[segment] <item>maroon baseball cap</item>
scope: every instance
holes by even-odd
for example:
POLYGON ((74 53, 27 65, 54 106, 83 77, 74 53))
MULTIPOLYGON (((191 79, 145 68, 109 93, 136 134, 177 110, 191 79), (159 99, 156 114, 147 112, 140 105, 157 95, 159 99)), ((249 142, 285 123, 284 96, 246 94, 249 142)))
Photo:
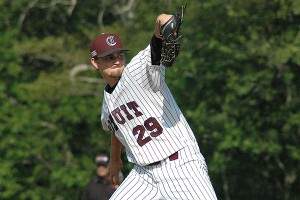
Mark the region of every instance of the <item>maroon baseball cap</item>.
POLYGON ((90 44, 90 52, 92 57, 103 57, 111 54, 118 51, 128 51, 128 50, 124 48, 121 40, 116 34, 112 34, 105 33, 98 35, 90 44))

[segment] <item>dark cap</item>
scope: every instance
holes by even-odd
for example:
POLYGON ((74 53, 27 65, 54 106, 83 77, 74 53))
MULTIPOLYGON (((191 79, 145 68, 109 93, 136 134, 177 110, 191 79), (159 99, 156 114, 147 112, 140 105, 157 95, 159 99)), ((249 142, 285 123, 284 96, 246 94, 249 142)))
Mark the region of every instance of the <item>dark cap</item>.
POLYGON ((124 48, 121 39, 115 34, 110 34, 104 33, 102 34, 97 36, 90 44, 90 49, 91 57, 103 57, 111 54, 118 51, 128 51, 128 50, 124 48))
POLYGON ((96 156, 95 160, 95 164, 98 166, 99 165, 103 165, 107 166, 109 161, 109 160, 108 156, 104 154, 99 154, 101 155, 96 156))

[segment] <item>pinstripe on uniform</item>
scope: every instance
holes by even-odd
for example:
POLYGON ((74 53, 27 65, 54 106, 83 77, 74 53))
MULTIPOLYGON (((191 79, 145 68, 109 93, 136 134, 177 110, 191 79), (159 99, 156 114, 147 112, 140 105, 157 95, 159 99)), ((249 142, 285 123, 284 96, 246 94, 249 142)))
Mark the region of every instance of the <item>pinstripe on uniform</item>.
POLYGON ((179 151, 179 158, 184 158, 173 161, 164 160, 161 164, 154 166, 147 167, 142 167, 136 164, 133 169, 111 198, 112 199, 120 199, 124 200, 128 199, 133 200, 133 199, 140 200, 170 199, 205 200, 213 200, 217 199, 209 178, 206 165, 204 159, 198 151, 191 145, 179 151))
POLYGON ((217 199, 208 176, 205 161, 200 151, 195 137, 185 118, 179 108, 165 82, 165 67, 151 64, 150 44, 147 48, 137 54, 126 67, 116 87, 112 93, 104 92, 101 120, 104 129, 113 131, 120 141, 125 147, 127 155, 128 161, 137 164, 112 197, 112 199, 217 199), (179 153, 179 159, 171 161, 167 157, 178 151, 179 153), (162 161, 160 164, 149 167, 148 165, 158 161, 162 161))

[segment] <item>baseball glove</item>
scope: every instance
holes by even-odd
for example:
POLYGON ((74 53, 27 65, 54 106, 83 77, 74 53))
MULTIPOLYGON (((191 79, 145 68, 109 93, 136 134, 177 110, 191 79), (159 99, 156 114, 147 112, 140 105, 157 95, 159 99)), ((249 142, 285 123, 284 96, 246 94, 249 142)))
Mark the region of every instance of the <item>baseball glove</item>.
POLYGON ((161 25, 160 32, 161 36, 163 39, 161 57, 161 64, 167 67, 171 67, 172 66, 175 59, 178 55, 180 51, 180 45, 179 40, 181 36, 180 33, 180 27, 183 21, 183 19, 186 7, 186 3, 185 5, 181 7, 181 15, 177 12, 173 13, 173 15, 162 27, 161 25))

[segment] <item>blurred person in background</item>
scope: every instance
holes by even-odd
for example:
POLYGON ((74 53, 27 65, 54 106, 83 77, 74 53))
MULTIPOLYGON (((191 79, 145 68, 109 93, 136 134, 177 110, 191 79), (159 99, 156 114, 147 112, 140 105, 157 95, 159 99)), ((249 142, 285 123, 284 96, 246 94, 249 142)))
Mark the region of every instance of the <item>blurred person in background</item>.
POLYGON ((115 190, 117 186, 118 185, 111 185, 109 182, 109 167, 108 169, 109 157, 105 154, 99 154, 101 155, 97 155, 95 159, 96 171, 97 176, 95 177, 87 184, 82 196, 81 200, 106 200, 110 198, 115 190))

